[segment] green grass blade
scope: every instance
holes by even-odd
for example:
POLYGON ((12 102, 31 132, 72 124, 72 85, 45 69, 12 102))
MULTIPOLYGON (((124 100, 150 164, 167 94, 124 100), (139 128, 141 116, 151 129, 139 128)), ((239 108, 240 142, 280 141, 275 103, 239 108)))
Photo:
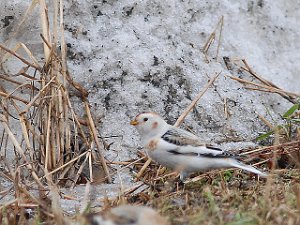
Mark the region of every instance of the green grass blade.
POLYGON ((293 114, 294 112, 298 110, 300 105, 297 103, 298 104, 294 104, 283 116, 283 118, 287 118, 293 114))
POLYGON ((274 133, 274 131, 272 130, 270 131, 265 133, 261 135, 256 138, 256 141, 260 141, 265 139, 274 133))

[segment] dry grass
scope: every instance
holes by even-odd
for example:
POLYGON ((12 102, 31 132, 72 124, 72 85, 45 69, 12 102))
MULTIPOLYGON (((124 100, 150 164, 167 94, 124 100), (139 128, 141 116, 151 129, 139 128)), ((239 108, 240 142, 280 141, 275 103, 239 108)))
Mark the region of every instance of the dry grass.
MULTIPOLYGON (((13 48, 9 48, 10 40, 6 41, 5 45, 0 45, 1 52, 1 64, 20 60, 23 64, 15 74, 11 74, 2 68, 0 91, 0 121, 2 129, 0 149, 2 157, 1 177, 5 181, 12 182, 13 186, 6 190, 1 191, 3 198, 13 190, 14 200, 1 205, 0 211, 2 211, 0 221, 7 221, 3 223, 15 224, 17 220, 22 224, 25 218, 23 211, 29 209, 34 210, 39 220, 46 221, 55 220, 59 225, 64 222, 63 213, 58 204, 59 199, 57 185, 72 186, 77 184, 83 170, 87 168, 89 176, 84 179, 93 182, 93 163, 100 161, 108 182, 111 180, 107 165, 102 153, 104 147, 99 140, 98 135, 91 113, 89 104, 87 99, 88 93, 81 85, 73 81, 67 69, 66 56, 66 48, 64 40, 63 5, 62 1, 53 1, 50 6, 54 8, 53 24, 49 24, 48 12, 45 0, 32 2, 18 28, 22 28, 22 23, 29 18, 34 7, 40 7, 40 21, 42 25, 41 41, 44 47, 44 61, 36 60, 35 54, 28 49, 24 43, 19 43, 13 48), (81 101, 84 114, 80 117, 72 106, 69 92, 71 88, 81 101), (34 190, 38 191, 40 198, 33 194, 34 190), (19 52, 22 51, 26 53, 23 57, 19 52), (47 196, 51 193, 51 199, 47 196), (60 49, 57 45, 61 43, 60 49), (13 162, 13 166, 9 165, 13 162)), ((17 35, 18 30, 13 35, 17 35)))
MULTIPOLYGON (((155 164, 151 164, 144 170, 144 176, 140 178, 144 183, 149 185, 149 188, 134 194, 132 192, 124 193, 123 200, 132 204, 147 204, 159 210, 162 214, 169 218, 172 224, 272 224, 299 224, 300 220, 300 173, 299 169, 273 169, 279 167, 274 165, 274 156, 276 155, 276 163, 283 159, 290 163, 289 167, 295 167, 295 152, 299 161, 300 141, 293 141, 293 142, 244 151, 242 155, 247 156, 247 163, 267 167, 271 169, 271 174, 267 180, 259 180, 256 176, 252 176, 238 170, 233 170, 213 171, 193 177, 185 183, 184 187, 176 186, 178 178, 174 172, 164 170, 155 164)), ((136 169, 138 172, 144 164, 140 162, 135 164, 136 169)), ((111 204, 116 204, 117 200, 111 204)))

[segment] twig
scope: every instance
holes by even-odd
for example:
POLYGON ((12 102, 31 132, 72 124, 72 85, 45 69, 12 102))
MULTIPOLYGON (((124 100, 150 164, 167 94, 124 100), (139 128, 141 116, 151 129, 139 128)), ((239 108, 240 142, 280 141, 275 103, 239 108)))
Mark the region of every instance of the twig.
MULTIPOLYGON (((261 82, 267 86, 259 86, 266 89, 270 91, 267 91, 270 92, 280 94, 282 97, 295 104, 296 103, 295 96, 297 96, 299 97, 300 95, 298 94, 293 93, 284 91, 276 85, 260 76, 251 69, 251 68, 245 59, 240 60, 242 61, 245 66, 246 67, 241 66, 240 68, 246 71, 257 79, 261 82)), ((267 92, 266 90, 262 90, 257 88, 247 88, 249 89, 267 92)), ((259 85, 253 84, 254 85, 258 86, 259 85)))
POLYGON ((241 155, 246 155, 262 151, 275 149, 283 147, 294 146, 300 146, 300 141, 298 140, 299 141, 294 141, 290 142, 277 145, 269 146, 264 147, 252 150, 239 154, 239 155, 243 156, 241 155))
POLYGON ((54 76, 37 94, 27 105, 25 109, 20 113, 22 114, 28 112, 28 111, 35 102, 45 90, 53 81, 54 79, 55 81, 56 76, 54 76))
POLYGON ((89 106, 87 102, 85 100, 85 107, 87 115, 89 121, 89 125, 92 132, 93 137, 98 149, 99 157, 100 155, 100 160, 107 178, 108 182, 111 183, 111 176, 110 176, 108 168, 106 162, 102 153, 103 147, 102 149, 98 138, 98 136, 99 136, 97 131, 95 127, 94 121, 93 121, 89 106))
POLYGON ((90 182, 93 182, 93 174, 92 159, 92 151, 89 155, 89 170, 90 178, 90 182))
POLYGON ((0 206, 0 211, 2 211, 2 209, 5 209, 9 206, 17 202, 19 200, 17 199, 13 199, 9 201, 0 206))
POLYGON ((2 96, 6 98, 11 98, 19 101, 25 104, 29 104, 29 101, 26 100, 16 96, 5 93, 0 91, 0 96, 2 96))
POLYGON ((248 72, 263 83, 267 85, 268 86, 270 86, 275 88, 280 89, 279 87, 272 83, 273 82, 268 81, 257 74, 251 69, 249 65, 245 59, 242 59, 242 62, 245 64, 246 68, 242 67, 242 68, 248 72))
POLYGON ((33 56, 32 52, 28 49, 26 45, 22 43, 20 43, 20 45, 26 52, 31 59, 37 67, 41 68, 41 67, 38 62, 36 58, 33 56))
POLYGON ((221 73, 220 71, 218 74, 217 74, 213 77, 210 80, 203 89, 195 98, 192 102, 185 110, 177 120, 174 126, 179 126, 183 121, 188 114, 193 108, 199 100, 204 94, 213 83, 218 77, 221 73))
POLYGON ((219 50, 221 42, 221 36, 223 28, 223 25, 224 17, 223 15, 219 21, 218 21, 217 25, 214 30, 209 36, 205 44, 202 49, 203 52, 205 56, 206 60, 207 61, 208 61, 207 54, 209 49, 211 45, 214 41, 216 38, 216 34, 217 30, 219 27, 220 25, 220 29, 218 43, 216 55, 216 60, 217 60, 219 52, 219 50))
POLYGON ((153 181, 157 181, 163 179, 167 177, 169 177, 173 176, 178 175, 178 172, 171 172, 169 173, 164 175, 153 179, 155 180, 153 181))
POLYGON ((268 121, 267 120, 267 119, 263 117, 263 116, 256 112, 256 113, 261 120, 272 130, 274 129, 274 126, 268 121))
POLYGON ((132 193, 142 186, 146 184, 143 183, 141 183, 137 185, 133 187, 132 187, 129 189, 124 191, 124 195, 128 195, 132 193))
POLYGON ((0 117, 0 122, 2 122, 4 128, 16 149, 22 157, 24 161, 25 163, 26 161, 26 166, 29 170, 39 186, 43 188, 44 187, 42 183, 40 181, 36 173, 33 169, 32 165, 29 163, 28 163, 24 152, 14 135, 8 125, 7 119, 5 118, 3 114, 1 114, 0 117))
MULTIPOLYGON (((39 0, 40 8, 40 14, 42 25, 42 29, 43 35, 47 41, 48 43, 50 39, 49 21, 48 15, 47 11, 48 11, 45 1, 46 0, 39 0)), ((44 42, 44 48, 45 62, 49 61, 50 51, 46 44, 44 42)))
POLYGON ((24 63, 40 71, 41 71, 41 68, 38 66, 29 62, 15 52, 10 50, 10 49, 7 48, 0 44, 0 48, 13 55, 17 58, 19 59, 24 63))
POLYGON ((150 164, 152 160, 150 159, 152 158, 148 158, 146 162, 145 162, 143 166, 136 176, 136 179, 138 179, 142 176, 146 169, 150 164))
MULTIPOLYGON (((90 151, 92 150, 89 150, 81 154, 69 161, 63 165, 55 169, 48 173, 46 174, 49 175, 50 175, 62 169, 72 163, 85 155, 90 151)), ((46 177, 46 175, 45 175, 41 177, 38 179, 40 180, 46 177)))
POLYGON ((224 16, 222 16, 219 23, 220 23, 220 28, 218 42, 216 57, 216 61, 218 60, 220 45, 221 45, 221 41, 223 26, 224 20, 224 16))
POLYGON ((229 117, 228 107, 227 103, 227 99, 225 96, 224 101, 224 110, 225 118, 228 119, 229 117))
POLYGON ((245 89, 250 90, 259 91, 263 92, 274 93, 278 94, 278 91, 269 89, 265 89, 252 87, 245 87, 245 89))
POLYGON ((76 176, 74 180, 74 182, 71 188, 74 188, 81 174, 88 159, 91 153, 91 151, 89 151, 86 155, 86 156, 79 169, 77 172, 76 176))
POLYGON ((269 90, 271 91, 269 92, 274 92, 281 95, 281 96, 285 98, 293 103, 295 103, 297 102, 293 99, 291 98, 300 97, 300 94, 298 94, 290 92, 284 91, 284 90, 273 87, 268 86, 256 83, 249 81, 236 77, 231 76, 229 75, 225 75, 225 76, 237 81, 242 82, 240 83, 248 84, 263 88, 269 90), (286 97, 286 95, 288 95, 291 97, 286 97))
MULTIPOLYGON (((128 168, 128 167, 137 163, 141 161, 146 159, 146 156, 142 157, 132 162, 131 162, 117 171, 112 172, 111 175, 113 175, 121 171, 126 168, 128 168)), ((98 182, 96 183, 99 183, 107 179, 107 177, 106 177, 102 180, 101 180, 98 182)))
POLYGON ((21 87, 21 85, 26 87, 27 88, 33 89, 38 91, 39 89, 35 87, 29 83, 26 83, 24 84, 8 77, 9 76, 0 75, 0 79, 1 79, 5 80, 14 84, 20 85, 21 87))

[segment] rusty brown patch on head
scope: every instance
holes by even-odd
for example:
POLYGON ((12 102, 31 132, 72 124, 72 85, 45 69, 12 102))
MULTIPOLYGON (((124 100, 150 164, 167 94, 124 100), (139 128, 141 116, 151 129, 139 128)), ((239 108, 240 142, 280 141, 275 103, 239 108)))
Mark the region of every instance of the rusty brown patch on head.
POLYGON ((148 149, 152 151, 154 151, 155 150, 157 146, 158 140, 151 140, 147 146, 148 149))
POLYGON ((157 128, 158 124, 158 122, 154 122, 152 125, 152 129, 153 129, 157 128))

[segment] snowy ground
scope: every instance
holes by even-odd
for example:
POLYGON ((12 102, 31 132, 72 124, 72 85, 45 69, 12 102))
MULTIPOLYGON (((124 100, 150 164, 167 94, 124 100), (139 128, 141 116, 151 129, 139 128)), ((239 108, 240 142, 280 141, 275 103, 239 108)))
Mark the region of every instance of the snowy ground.
MULTIPOLYGON (((244 1, 220 0, 213 1, 171 0, 167 1, 151 0, 146 1, 128 0, 119 1, 113 0, 101 1, 65 0, 65 32, 68 49, 68 67, 75 80, 83 85, 89 92, 89 100, 96 118, 102 118, 102 123, 97 124, 100 135, 108 137, 106 142, 113 143, 111 152, 107 153, 108 158, 116 160, 126 160, 135 156, 135 152, 140 143, 136 131, 128 123, 135 115, 143 111, 154 111, 162 115, 169 123, 173 123, 207 82, 214 73, 222 72, 219 78, 203 97, 195 109, 186 119, 184 125, 187 126, 206 141, 220 143, 231 148, 240 148, 253 145, 253 141, 259 132, 266 131, 266 127, 258 117, 256 112, 271 120, 266 110, 277 120, 292 104, 278 95, 246 90, 241 84, 224 75, 238 76, 250 80, 254 79, 248 75, 227 69, 222 58, 245 59, 258 74, 287 91, 300 93, 299 85, 300 59, 300 32, 299 28, 300 14, 300 2, 295 0, 286 1, 282 0, 275 1, 267 0, 244 1), (219 53, 219 57, 215 60, 217 41, 210 48, 207 62, 201 50, 222 16, 224 16, 224 22, 219 53), (224 99, 227 99, 230 116, 226 118, 224 111, 224 99)), ((4 42, 14 30, 29 5, 28 1, 13 0, 0 2, 0 42, 4 42)), ((41 41, 39 37, 40 25, 37 18, 39 11, 36 7, 30 20, 26 22, 22 30, 13 40, 9 47, 13 47, 14 43, 23 42, 37 55, 42 55, 41 41)), ((17 63, 4 63, 2 66, 5 71, 19 71, 17 63)), ((132 181, 129 177, 128 184, 132 181)))

